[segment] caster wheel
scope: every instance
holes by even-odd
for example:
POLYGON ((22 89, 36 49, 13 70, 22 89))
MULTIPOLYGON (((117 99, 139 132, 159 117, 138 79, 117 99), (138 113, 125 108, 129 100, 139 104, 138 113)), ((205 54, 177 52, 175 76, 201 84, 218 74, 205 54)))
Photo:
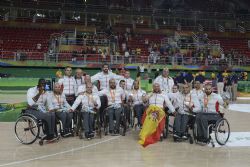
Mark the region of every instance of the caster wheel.
POLYGON ((189 143, 192 144, 194 143, 193 138, 191 136, 189 139, 189 143))
POLYGON ((163 137, 161 135, 160 139, 161 143, 163 141, 163 137))
POLYGON ((101 131, 98 131, 97 136, 98 134, 99 138, 103 138, 102 137, 101 131))
POLYGON ((41 140, 39 142, 40 147, 41 146, 45 143, 41 140))

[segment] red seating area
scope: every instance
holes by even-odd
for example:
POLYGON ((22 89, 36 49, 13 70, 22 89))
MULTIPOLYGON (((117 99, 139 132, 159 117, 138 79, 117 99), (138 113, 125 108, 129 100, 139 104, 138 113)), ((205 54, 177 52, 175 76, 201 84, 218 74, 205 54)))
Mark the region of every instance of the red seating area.
POLYGON ((248 40, 246 39, 239 39, 235 38, 237 39, 223 38, 215 38, 220 41, 220 44, 222 48, 223 48, 225 52, 230 51, 233 49, 234 50, 239 52, 240 53, 247 55, 249 58, 250 56, 250 49, 248 47, 248 40))
MULTIPOLYGON (((131 38, 127 43, 127 47, 131 50, 135 50, 135 52, 137 48, 140 48, 141 50, 141 55, 140 53, 141 59, 142 61, 142 59, 146 61, 147 61, 147 57, 149 56, 148 47, 150 46, 145 44, 145 39, 148 39, 150 45, 151 44, 155 44, 159 45, 161 43, 161 39, 165 38, 164 37, 164 35, 157 35, 145 34, 141 34, 131 38)), ((120 52, 123 56, 124 52, 122 52, 122 43, 120 43, 120 52)))
POLYGON ((54 33, 58 33, 61 31, 57 30, 45 29, 24 28, 18 28, 0 27, 0 40, 2 40, 1 49, 5 51, 11 51, 15 52, 19 50, 19 51, 26 52, 33 52, 32 55, 27 54, 27 58, 31 57, 33 59, 37 60, 43 59, 43 53, 40 52, 47 52, 48 50, 50 35, 54 33), (37 49, 37 44, 41 44, 41 49, 37 49))
MULTIPOLYGON (((41 28, 14 28, 0 27, 0 48, 4 51, 0 58, 9 59, 13 59, 17 50, 21 52, 26 53, 26 58, 33 60, 44 60, 44 53, 48 51, 49 41, 51 34, 56 33, 61 33, 63 30, 57 30, 41 28), (41 44, 41 49, 37 49, 37 44, 41 44)), ((150 44, 151 45, 157 44, 158 50, 162 39, 167 36, 162 35, 142 34, 136 34, 127 41, 127 47, 131 50, 135 50, 139 47, 141 49, 140 53, 140 57, 136 58, 142 62, 146 62, 149 55, 148 48, 150 44), (148 39, 149 45, 147 45, 145 43, 145 39, 148 39)), ((250 50, 248 47, 248 40, 245 38, 219 38, 213 37, 212 40, 216 40, 220 41, 221 46, 224 50, 224 52, 231 51, 232 49, 242 54, 246 55, 250 58, 250 50)), ((72 57, 72 52, 62 52, 59 56, 59 60, 66 61, 71 61, 72 57)), ((124 55, 124 52, 122 50, 122 41, 119 40, 120 55, 124 55)), ((87 62, 88 60, 92 61, 92 58, 96 60, 98 56, 93 56, 89 55, 91 56, 87 56, 87 62)), ((78 60, 85 59, 79 56, 78 60)))

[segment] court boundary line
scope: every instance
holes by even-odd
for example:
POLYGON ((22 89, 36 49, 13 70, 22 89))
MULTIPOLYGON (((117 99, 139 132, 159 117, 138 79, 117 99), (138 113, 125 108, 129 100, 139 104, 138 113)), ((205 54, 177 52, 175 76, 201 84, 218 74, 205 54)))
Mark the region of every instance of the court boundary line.
POLYGON ((57 155, 64 154, 75 151, 82 150, 86 148, 87 148, 98 145, 104 143, 114 140, 119 138, 121 136, 117 136, 103 141, 97 142, 86 146, 78 147, 80 148, 75 148, 68 150, 55 153, 51 154, 49 154, 37 157, 24 160, 20 161, 16 161, 8 163, 2 164, 0 164, 0 167, 8 166, 13 165, 23 164, 24 163, 33 161, 38 160, 44 159, 50 157, 56 156, 57 155))

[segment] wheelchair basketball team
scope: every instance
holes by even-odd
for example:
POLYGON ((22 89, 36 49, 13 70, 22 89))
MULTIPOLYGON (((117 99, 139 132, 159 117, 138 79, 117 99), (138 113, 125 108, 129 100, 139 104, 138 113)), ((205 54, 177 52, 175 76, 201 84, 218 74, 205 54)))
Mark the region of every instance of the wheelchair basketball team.
MULTIPOLYGON (((116 135, 120 134, 125 135, 126 129, 131 128, 141 129, 142 125, 142 118, 146 108, 151 105, 155 105, 164 109, 167 117, 170 115, 174 117, 173 130, 173 135, 174 139, 181 141, 188 138, 188 127, 191 122, 196 125, 196 140, 202 143, 208 143, 210 139, 208 135, 210 121, 217 122, 224 117, 220 112, 229 105, 220 95, 213 92, 211 83, 202 84, 199 80, 194 80, 194 88, 192 89, 193 84, 187 83, 181 85, 175 84, 173 78, 169 77, 169 68, 164 68, 161 75, 156 78, 153 83, 153 88, 152 92, 148 93, 140 88, 140 84, 138 80, 133 80, 130 76, 130 71, 125 71, 123 75, 118 75, 114 73, 109 69, 109 65, 105 64, 102 67, 102 71, 92 76, 84 75, 81 69, 76 69, 76 75, 72 77, 72 67, 66 67, 64 73, 53 86, 53 91, 46 91, 45 86, 46 84, 45 79, 39 79, 38 85, 28 90, 27 95, 28 106, 25 112, 32 115, 37 119, 42 121, 45 128, 43 130, 47 140, 53 140, 57 135, 57 122, 60 121, 62 125, 61 130, 61 135, 64 136, 75 133, 83 138, 92 139, 95 135, 96 129, 106 128, 105 134, 116 135), (96 128, 96 124, 101 125, 96 128), (97 82, 98 86, 93 85, 97 82)), ((168 122, 165 127, 168 132, 168 122)))

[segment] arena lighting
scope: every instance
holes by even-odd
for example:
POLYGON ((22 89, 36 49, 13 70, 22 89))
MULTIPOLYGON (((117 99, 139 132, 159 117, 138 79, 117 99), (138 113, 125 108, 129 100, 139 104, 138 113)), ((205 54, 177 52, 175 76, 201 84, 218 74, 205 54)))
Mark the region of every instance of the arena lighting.
POLYGON ((44 14, 36 13, 37 18, 38 17, 45 18, 45 15, 44 14))
POLYGON ((79 16, 73 16, 72 19, 79 21, 81 18, 80 14, 79 16))

